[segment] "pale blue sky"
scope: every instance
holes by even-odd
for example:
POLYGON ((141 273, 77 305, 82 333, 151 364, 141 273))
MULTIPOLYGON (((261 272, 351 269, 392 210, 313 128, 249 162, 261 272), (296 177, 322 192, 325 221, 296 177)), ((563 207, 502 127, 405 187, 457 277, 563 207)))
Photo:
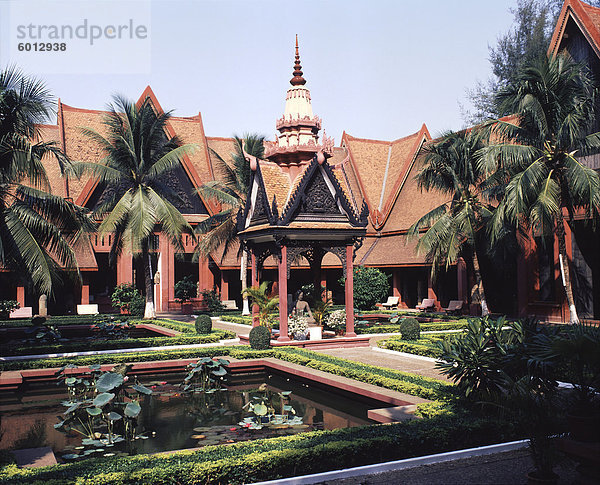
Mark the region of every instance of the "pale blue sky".
MULTIPOLYGON (((250 132, 257 132, 273 139, 276 120, 283 113, 285 94, 291 77, 295 33, 299 35, 302 66, 312 95, 314 113, 323 118, 323 126, 338 145, 343 130, 354 136, 390 140, 416 132, 424 121, 434 135, 442 130, 460 128, 462 124, 458 102, 465 102, 465 89, 489 77, 488 46, 510 28, 515 0, 432 0, 425 2, 397 0, 345 1, 341 0, 309 1, 242 0, 178 1, 155 0, 126 2, 139 8, 141 22, 150 16, 149 40, 151 64, 141 74, 122 74, 117 66, 109 73, 85 74, 84 64, 94 65, 92 50, 84 61, 72 62, 69 73, 50 73, 38 63, 25 66, 27 71, 39 75, 64 103, 81 108, 103 109, 116 91, 136 100, 146 85, 150 83, 164 109, 174 109, 176 115, 189 116, 201 111, 207 136, 228 136, 250 132)), ((14 23, 28 20, 6 14, 8 1, 0 0, 0 67, 16 61, 7 38, 14 23)), ((76 3, 79 9, 89 7, 91 21, 99 17, 98 9, 118 18, 119 3, 109 0, 90 0, 76 3)), ((70 3, 48 0, 38 4, 49 14, 70 3)), ((122 54, 131 60, 143 58, 144 51, 128 50, 130 44, 123 43, 122 54)), ((28 5, 25 11, 36 10, 28 5)))

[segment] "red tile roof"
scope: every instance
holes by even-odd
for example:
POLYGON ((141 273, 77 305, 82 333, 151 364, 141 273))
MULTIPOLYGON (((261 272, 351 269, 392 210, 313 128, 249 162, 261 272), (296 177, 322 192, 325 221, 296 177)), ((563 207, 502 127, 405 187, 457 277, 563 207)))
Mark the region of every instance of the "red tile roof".
POLYGON ((564 3, 558 18, 548 50, 548 54, 556 54, 559 52, 564 35, 569 19, 573 19, 580 29, 598 56, 600 58, 600 8, 591 6, 578 0, 566 0, 564 3))

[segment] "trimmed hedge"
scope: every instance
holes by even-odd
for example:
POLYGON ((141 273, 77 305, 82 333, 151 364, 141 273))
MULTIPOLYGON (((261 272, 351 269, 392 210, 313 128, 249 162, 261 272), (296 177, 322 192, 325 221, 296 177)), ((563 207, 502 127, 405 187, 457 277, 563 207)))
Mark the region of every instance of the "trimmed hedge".
MULTIPOLYGON (((400 333, 400 324, 385 324, 370 323, 366 324, 355 324, 355 332, 359 334, 396 333, 400 333)), ((421 323, 421 332, 434 331, 463 330, 466 326, 468 320, 465 319, 452 322, 439 322, 421 323)))
POLYGON ((212 330, 212 318, 208 315, 203 314, 196 317, 195 322, 195 329, 197 334, 203 335, 210 334, 212 330))
POLYGON ((418 342, 402 340, 397 338, 390 338, 390 339, 378 341, 377 344, 379 347, 400 352, 403 352, 433 358, 439 358, 441 355, 441 351, 434 345, 432 340, 421 338, 418 342))
POLYGON ((83 342, 62 342, 53 344, 37 345, 28 345, 23 347, 7 346, 0 347, 0 353, 4 356, 9 356, 59 353, 81 351, 122 349, 131 348, 157 347, 173 345, 182 345, 216 343, 223 339, 236 337, 233 333, 225 330, 215 330, 211 334, 205 335, 187 335, 170 337, 166 336, 142 338, 135 338, 108 340, 90 340, 83 342))
POLYGON ((226 315, 219 315, 219 319, 223 321, 251 326, 252 324, 252 316, 226 315))
POLYGON ((224 446, 208 446, 196 451, 181 451, 167 454, 96 458, 52 467, 21 469, 12 464, 0 470, 0 484, 64 484, 71 483, 95 485, 147 483, 160 484, 215 484, 219 483, 240 484, 320 472, 353 466, 358 466, 471 447, 516 439, 522 437, 517 424, 486 418, 473 418, 462 413, 458 415, 439 415, 433 418, 392 424, 340 429, 331 431, 317 431, 291 436, 251 441, 224 446))
MULTIPOLYGON (((126 320, 139 319, 139 317, 129 315, 109 314, 101 314, 99 315, 73 315, 51 316, 47 317, 46 323, 52 325, 88 325, 97 323, 99 321, 112 317, 116 320, 124 321, 126 320)), ((32 318, 18 318, 20 319, 0 320, 0 328, 19 327, 25 327, 32 326, 32 318)))

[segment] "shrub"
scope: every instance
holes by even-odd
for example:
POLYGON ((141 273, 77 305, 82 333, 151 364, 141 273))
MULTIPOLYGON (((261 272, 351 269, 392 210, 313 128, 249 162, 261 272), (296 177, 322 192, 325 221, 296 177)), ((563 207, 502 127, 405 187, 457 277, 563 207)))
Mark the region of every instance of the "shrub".
POLYGON ((270 348, 270 344, 271 334, 270 330, 264 326, 258 326, 251 329, 249 336, 249 342, 252 349, 259 350, 265 350, 270 348))
POLYGON ((203 302, 207 305, 208 309, 211 313, 221 311, 226 307, 221 303, 221 299, 219 293, 214 288, 211 290, 204 290, 200 292, 203 297, 203 302))
POLYGON ((18 301, 14 300, 0 300, 0 320, 7 320, 9 317, 11 311, 15 309, 19 308, 20 305, 18 301))
POLYGON ((196 298, 198 289, 197 283, 191 275, 187 275, 176 283, 174 287, 174 293, 175 299, 183 303, 188 301, 192 298, 196 298))
POLYGON ((388 276, 376 268, 366 268, 360 266, 354 269, 353 275, 354 297, 354 306, 360 310, 368 310, 373 308, 377 302, 385 300, 388 296, 389 288, 388 276))
POLYGON ((420 324, 416 318, 405 318, 400 324, 400 331, 402 339, 407 340, 418 340, 420 337, 420 324))
POLYGON ((112 305, 116 308, 128 312, 133 315, 144 315, 145 300, 139 291, 131 283, 124 283, 116 286, 111 296, 112 305))
POLYGON ((210 334, 212 330, 212 321, 210 315, 199 315, 195 321, 195 326, 197 334, 210 334))

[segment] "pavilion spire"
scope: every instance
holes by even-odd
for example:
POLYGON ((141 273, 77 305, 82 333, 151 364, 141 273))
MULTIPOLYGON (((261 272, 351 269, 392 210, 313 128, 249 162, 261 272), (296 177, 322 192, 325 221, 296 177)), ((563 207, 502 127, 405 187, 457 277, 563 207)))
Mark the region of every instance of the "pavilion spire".
POLYGON ((291 85, 296 86, 301 86, 306 84, 306 80, 302 77, 303 73, 300 61, 298 42, 298 36, 296 33, 295 57, 294 69, 293 73, 293 77, 290 81, 291 85))

